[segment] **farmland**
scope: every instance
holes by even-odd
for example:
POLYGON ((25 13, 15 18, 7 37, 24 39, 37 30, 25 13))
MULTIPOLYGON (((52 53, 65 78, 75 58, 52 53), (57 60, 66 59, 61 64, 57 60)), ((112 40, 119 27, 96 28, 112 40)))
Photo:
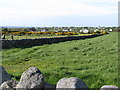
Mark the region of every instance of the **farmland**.
POLYGON ((91 88, 99 88, 103 85, 109 84, 120 86, 120 85, 118 85, 118 72, 117 74, 118 68, 118 33, 116 32, 112 32, 109 34, 94 38, 82 40, 76 40, 58 43, 56 44, 47 45, 39 46, 35 46, 31 48, 23 48, 25 49, 20 48, 8 49, 3 49, 3 59, 2 64, 10 75, 11 75, 13 79, 18 80, 19 80, 22 73, 24 71, 29 68, 29 67, 34 66, 40 69, 43 73, 45 77, 46 82, 50 83, 54 85, 56 84, 58 80, 64 77, 77 77, 81 79, 91 88))
POLYGON ((38 27, 40 28, 36 27, 22 28, 11 28, 7 27, 9 28, 2 27, 0 30, 0 34, 2 35, 1 38, 4 39, 27 39, 40 38, 44 38, 59 37, 74 36, 83 36, 97 34, 107 34, 109 30, 109 29, 113 28, 112 30, 114 29, 115 32, 117 28, 113 27, 99 28, 97 27, 93 29, 93 27, 55 27, 57 28, 53 27, 46 27, 42 28, 38 27))
POLYGON ((27 39, 42 38, 49 38, 60 37, 64 37, 69 36, 67 37, 72 36, 86 36, 91 35, 102 34, 106 34, 109 32, 105 31, 93 32, 91 31, 86 33, 74 32, 76 31, 72 32, 68 31, 69 32, 60 31, 62 32, 26 32, 16 31, 18 32, 14 31, 1 31, 0 33, 2 34, 1 37, 3 39, 27 39))
MULTIPOLYGON (((14 34, 13 39, 17 40, 15 39, 28 39, 41 38, 48 38, 61 37, 68 37, 68 35, 51 35, 53 36, 47 35, 26 35, 18 36, 20 35, 15 35, 14 34)), ((76 35, 70 35, 73 36, 84 36, 93 35, 91 34, 80 34, 76 35)), ((11 39, 12 35, 7 35, 5 36, 6 38, 4 39, 11 39)))

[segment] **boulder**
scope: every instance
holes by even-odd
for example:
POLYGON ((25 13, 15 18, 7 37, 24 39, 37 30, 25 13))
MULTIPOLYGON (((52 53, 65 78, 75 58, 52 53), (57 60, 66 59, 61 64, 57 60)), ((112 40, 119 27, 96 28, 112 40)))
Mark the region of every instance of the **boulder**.
POLYGON ((40 70, 35 67, 31 67, 26 71, 24 71, 20 79, 20 82, 17 84, 16 89, 19 88, 30 89, 39 88, 43 88, 44 84, 44 78, 40 70))
POLYGON ((63 78, 58 81, 57 84, 56 88, 59 90, 61 88, 72 88, 72 90, 73 90, 76 89, 74 90, 78 89, 83 88, 81 89, 85 88, 83 89, 88 89, 87 85, 81 80, 80 79, 75 77, 70 77, 72 78, 63 78))
POLYGON ((0 83, 1 85, 4 81, 11 80, 11 76, 5 71, 4 67, 0 66, 0 83))
POLYGON ((105 85, 101 87, 100 90, 119 90, 119 87, 112 85, 105 85))
POLYGON ((0 89, 7 89, 14 90, 14 89, 18 83, 18 82, 13 80, 10 80, 3 82, 0 87, 0 89))

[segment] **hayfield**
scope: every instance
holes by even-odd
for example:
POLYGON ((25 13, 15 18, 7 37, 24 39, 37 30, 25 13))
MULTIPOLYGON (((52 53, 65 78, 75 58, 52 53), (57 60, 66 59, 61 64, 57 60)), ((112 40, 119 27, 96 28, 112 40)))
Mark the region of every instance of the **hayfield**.
POLYGON ((2 56, 3 54, 2 60, 2 64, 10 75, 11 75, 13 79, 18 80, 19 80, 22 73, 30 67, 33 66, 39 68, 45 77, 46 82, 47 82, 54 85, 56 84, 58 80, 64 77, 77 77, 83 80, 87 84, 89 88, 99 88, 103 85, 109 84, 111 85, 115 85, 120 86, 120 85, 118 85, 118 33, 116 32, 111 32, 110 34, 97 37, 83 40, 76 40, 58 43, 57 44, 53 44, 40 46, 35 46, 31 48, 23 48, 3 49, 2 52, 2 56))

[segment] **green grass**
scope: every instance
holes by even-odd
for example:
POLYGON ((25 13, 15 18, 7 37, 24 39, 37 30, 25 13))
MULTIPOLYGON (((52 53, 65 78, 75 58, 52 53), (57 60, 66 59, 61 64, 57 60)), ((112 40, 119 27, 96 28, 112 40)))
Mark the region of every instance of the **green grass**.
MULTIPOLYGON (((67 37, 68 35, 55 35, 49 36, 51 35, 46 35, 42 34, 44 35, 40 34, 42 35, 24 35, 20 36, 16 35, 13 35, 13 39, 28 39, 41 38, 48 38, 61 37, 67 37)), ((90 34, 80 34, 76 35, 69 35, 71 36, 83 36, 92 35, 90 34)), ((12 37, 12 35, 5 35, 5 39, 11 39, 12 37)))
POLYGON ((19 80, 20 77, 23 72, 24 71, 28 69, 29 67, 34 66, 40 69, 43 74, 44 74, 46 82, 50 83, 54 85, 56 84, 58 80, 64 77, 77 77, 83 80, 87 84, 89 88, 99 88, 103 85, 109 84, 110 85, 115 85, 119 86, 118 83, 118 36, 119 35, 115 32, 110 33, 110 34, 94 38, 87 39, 83 40, 76 40, 58 43, 56 44, 47 45, 39 46, 35 46, 31 48, 27 48, 23 49, 19 48, 9 49, 4 49, 3 52, 3 62, 2 64, 10 75, 16 80, 19 80))
MULTIPOLYGON (((62 36, 58 35, 60 36, 56 35, 51 36, 47 35, 23 35, 21 36, 15 35, 14 34, 13 39, 28 39, 41 38, 46 38, 59 37, 64 37, 69 35, 62 35, 64 36, 60 35, 62 36)), ((4 39, 11 39, 12 37, 12 35, 6 35, 6 38, 4 39)))

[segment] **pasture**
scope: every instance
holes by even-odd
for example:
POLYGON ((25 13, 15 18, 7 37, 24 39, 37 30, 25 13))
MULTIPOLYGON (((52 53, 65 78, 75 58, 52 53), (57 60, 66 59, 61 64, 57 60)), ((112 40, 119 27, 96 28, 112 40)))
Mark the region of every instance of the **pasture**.
POLYGON ((109 84, 110 85, 114 85, 120 86, 120 85, 118 85, 118 33, 116 32, 111 32, 110 34, 101 36, 99 37, 82 40, 76 40, 58 43, 56 44, 47 45, 39 46, 35 46, 31 48, 27 48, 21 49, 23 48, 3 49, 2 52, 2 64, 10 75, 11 75, 13 79, 18 80, 19 80, 22 73, 29 68, 29 67, 34 66, 40 69, 45 77, 46 82, 47 82, 54 85, 56 84, 58 80, 64 77, 77 77, 81 79, 87 84, 89 88, 99 88, 103 85, 109 84))
MULTIPOLYGON (((29 39, 42 38, 50 38, 59 37, 63 37, 76 36, 84 36, 93 35, 91 34, 79 34, 77 35, 23 35, 21 36, 17 35, 13 35, 13 39, 17 40, 18 39, 29 39)), ((12 35, 5 35, 5 39, 12 39, 12 35)))

